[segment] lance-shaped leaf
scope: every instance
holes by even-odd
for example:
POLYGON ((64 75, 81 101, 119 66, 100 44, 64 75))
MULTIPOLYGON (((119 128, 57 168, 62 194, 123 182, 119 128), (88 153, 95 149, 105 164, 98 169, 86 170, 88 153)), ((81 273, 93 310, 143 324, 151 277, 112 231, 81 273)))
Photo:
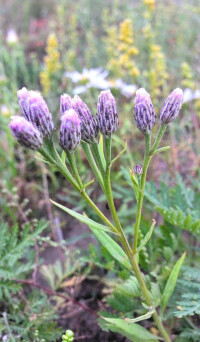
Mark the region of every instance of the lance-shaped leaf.
POLYGON ((113 318, 101 317, 107 322, 106 326, 112 331, 121 333, 122 335, 127 337, 130 341, 136 342, 153 342, 157 341, 158 342, 158 337, 157 337, 152 334, 146 329, 138 324, 134 323, 129 323, 125 322, 125 320, 118 318, 113 318))
POLYGON ((109 231, 110 233, 110 229, 103 225, 94 221, 86 216, 78 213, 58 203, 51 200, 52 203, 78 220, 83 223, 87 225, 93 229, 96 230, 100 230, 101 232, 105 231, 109 231))
POLYGON ((167 282, 165 286, 164 291, 161 298, 161 315, 162 315, 172 294, 173 292, 177 281, 181 266, 184 260, 185 256, 186 253, 183 253, 183 254, 176 263, 173 268, 167 282))
POLYGON ((96 237, 100 243, 104 246, 111 256, 125 267, 131 270, 131 266, 129 260, 127 256, 121 247, 104 231, 102 231, 95 229, 90 225, 89 227, 96 237))

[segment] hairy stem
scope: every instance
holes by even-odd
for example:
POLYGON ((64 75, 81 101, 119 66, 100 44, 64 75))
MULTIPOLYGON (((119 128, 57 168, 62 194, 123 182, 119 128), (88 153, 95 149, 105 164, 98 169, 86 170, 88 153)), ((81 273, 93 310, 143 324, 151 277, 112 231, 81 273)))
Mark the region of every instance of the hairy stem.
POLYGON ((76 163, 74 152, 71 153, 67 152, 66 153, 66 154, 70 167, 75 179, 76 179, 77 182, 80 187, 81 189, 83 185, 80 177, 79 174, 76 163))
POLYGON ((91 149, 93 153, 96 163, 99 169, 102 176, 103 178, 105 174, 105 170, 99 149, 98 143, 94 143, 91 145, 91 149))
POLYGON ((135 254, 137 250, 138 236, 141 218, 142 209, 144 196, 144 192, 146 179, 147 171, 148 167, 151 157, 149 154, 150 144, 150 137, 149 135, 145 135, 145 151, 143 164, 142 171, 141 181, 140 185, 140 189, 138 199, 136 216, 136 220, 134 228, 133 250, 133 254, 135 254))
POLYGON ((89 144, 88 144, 84 142, 81 143, 82 147, 82 148, 85 154, 90 166, 100 185, 103 191, 104 191, 104 182, 101 174, 97 166, 92 153, 90 148, 89 144))

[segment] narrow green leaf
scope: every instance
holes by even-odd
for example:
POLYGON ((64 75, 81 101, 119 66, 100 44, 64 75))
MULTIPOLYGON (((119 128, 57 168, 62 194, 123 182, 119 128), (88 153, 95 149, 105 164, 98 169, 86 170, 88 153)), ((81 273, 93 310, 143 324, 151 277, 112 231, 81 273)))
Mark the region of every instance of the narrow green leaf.
POLYGON ((133 319, 125 318, 123 318, 125 322, 129 323, 133 323, 137 322, 151 318, 152 314, 156 311, 155 310, 151 310, 153 311, 150 311, 145 314, 133 319))
POLYGON ((99 141, 99 151, 102 162, 104 167, 106 167, 106 163, 104 154, 103 143, 103 137, 101 133, 99 141))
POLYGON ((84 215, 77 213, 74 211, 58 203, 51 200, 52 203, 72 216, 81 222, 87 225, 92 227, 92 229, 96 230, 100 230, 100 232, 106 231, 111 232, 110 229, 103 225, 96 222, 84 215))
POLYGON ((136 342, 153 342, 157 341, 158 342, 158 338, 152 334, 146 329, 138 324, 134 323, 130 324, 130 323, 125 322, 125 320, 118 318, 113 318, 101 317, 108 323, 107 325, 110 330, 119 332, 130 339, 130 341, 136 342))
POLYGON ((164 152, 170 149, 170 146, 164 146, 166 147, 162 147, 158 149, 157 149, 152 153, 154 154, 158 154, 156 153, 164 152))
POLYGON ((141 251, 141 250, 147 243, 151 237, 151 236, 153 232, 154 227, 156 223, 156 222, 153 218, 152 223, 152 224, 149 231, 148 232, 145 236, 143 240, 142 240, 140 245, 137 249, 137 253, 141 251))
POLYGON ((63 149, 61 156, 61 159, 64 165, 65 165, 66 159, 66 153, 63 149))
POLYGON ((162 315, 172 294, 174 290, 178 277, 181 266, 184 260, 185 256, 186 253, 183 253, 183 254, 176 263, 173 268, 167 282, 165 286, 164 291, 161 298, 161 315, 162 315))
POLYGON ((107 234, 103 231, 102 231, 95 229, 90 225, 89 227, 94 234, 98 240, 106 249, 114 259, 130 270, 131 270, 131 266, 127 256, 121 247, 107 234))

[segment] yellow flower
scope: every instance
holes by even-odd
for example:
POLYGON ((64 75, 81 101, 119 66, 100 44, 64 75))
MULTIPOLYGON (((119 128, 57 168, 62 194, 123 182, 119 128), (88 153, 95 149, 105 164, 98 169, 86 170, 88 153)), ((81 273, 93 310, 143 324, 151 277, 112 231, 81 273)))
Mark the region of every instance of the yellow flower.
POLYGON ((47 55, 44 58, 44 70, 40 73, 39 78, 40 76, 40 82, 42 86, 44 94, 47 95, 50 89, 51 85, 51 77, 56 74, 56 73, 61 67, 60 58, 60 54, 58 50, 58 42, 56 37, 55 34, 51 34, 48 36, 47 43, 46 51, 47 55))
POLYGON ((49 74, 47 70, 44 70, 40 72, 39 77, 40 77, 40 81, 43 91, 44 95, 47 95, 50 89, 50 85, 51 85, 49 74))
POLYGON ((182 86, 193 89, 194 91, 195 87, 195 84, 193 75, 190 67, 188 63, 187 62, 183 62, 181 65, 182 83, 181 81, 182 85, 182 86))
POLYGON ((155 6, 155 0, 143 0, 144 4, 147 6, 150 11, 153 11, 155 6))

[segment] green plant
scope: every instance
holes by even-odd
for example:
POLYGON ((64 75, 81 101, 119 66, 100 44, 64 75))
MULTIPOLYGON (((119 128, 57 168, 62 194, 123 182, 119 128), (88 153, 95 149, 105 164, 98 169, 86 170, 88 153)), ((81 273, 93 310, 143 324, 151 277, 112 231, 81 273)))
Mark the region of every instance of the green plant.
POLYGON ((180 257, 174 266, 161 294, 149 275, 144 277, 139 265, 140 253, 150 239, 156 223, 154 219, 146 235, 140 240, 140 228, 147 171, 149 163, 155 154, 169 150, 169 146, 158 148, 167 125, 177 117, 183 100, 183 95, 180 89, 174 90, 168 97, 161 109, 160 116, 160 125, 155 140, 151 144, 151 132, 155 122, 155 114, 149 94, 142 88, 137 91, 134 103, 134 117, 138 128, 145 137, 145 149, 143 166, 136 165, 130 176, 133 186, 137 203, 137 207, 133 235, 132 247, 127 239, 118 217, 111 188, 111 169, 113 165, 126 150, 126 143, 124 148, 117 156, 112 159, 112 136, 117 129, 118 121, 115 100, 110 91, 104 91, 99 94, 96 121, 85 104, 77 95, 72 99, 66 95, 61 96, 61 111, 60 144, 63 150, 61 155, 56 151, 52 138, 54 126, 52 119, 46 104, 43 99, 38 93, 29 91, 24 88, 17 93, 23 117, 16 117, 11 120, 10 127, 14 135, 21 144, 34 150, 39 150, 43 157, 43 161, 54 166, 70 182, 72 186, 87 203, 101 220, 103 224, 93 220, 85 214, 80 214, 53 201, 55 205, 88 226, 96 237, 113 258, 117 260, 125 269, 134 274, 126 284, 125 288, 129 291, 132 283, 132 295, 139 296, 143 309, 140 316, 136 318, 129 317, 117 318, 102 317, 105 326, 114 332, 119 332, 133 341, 137 338, 138 342, 159 340, 146 329, 135 323, 152 317, 163 339, 167 342, 172 341, 163 324, 163 315, 174 289, 185 254, 180 257), (94 179, 85 184, 80 177, 76 163, 75 151, 80 142, 87 159, 96 179, 99 183, 107 201, 113 223, 104 215, 87 194, 86 188, 93 183, 94 179), (99 129, 103 136, 98 140, 98 133, 99 129), (157 306, 161 308, 160 313, 157 306))

